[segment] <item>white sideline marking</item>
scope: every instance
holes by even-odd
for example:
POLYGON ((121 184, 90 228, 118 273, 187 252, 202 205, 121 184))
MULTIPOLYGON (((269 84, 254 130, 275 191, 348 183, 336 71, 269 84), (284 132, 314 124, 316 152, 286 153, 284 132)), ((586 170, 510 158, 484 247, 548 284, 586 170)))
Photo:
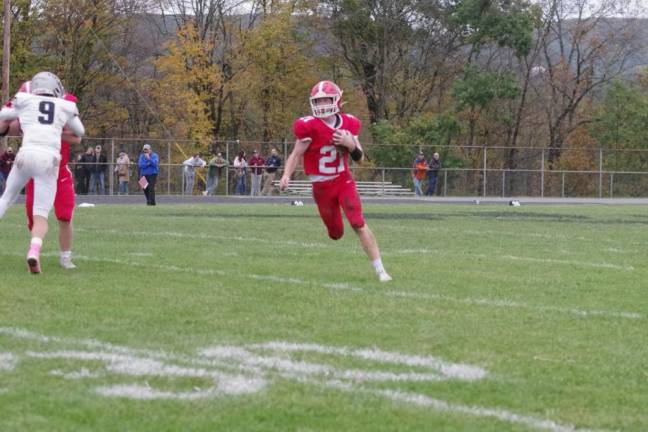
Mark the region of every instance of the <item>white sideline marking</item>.
MULTIPOLYGON (((631 319, 643 319, 643 314, 633 312, 597 310, 574 308, 565 308, 550 306, 534 305, 506 300, 471 298, 460 298, 437 294, 419 293, 403 291, 374 291, 352 286, 345 283, 327 283, 321 284, 309 282, 301 279, 268 275, 229 273, 221 270, 199 269, 169 265, 148 264, 110 258, 98 258, 78 255, 73 258, 80 261, 97 262, 103 262, 139 268, 151 268, 163 271, 192 273, 196 274, 226 276, 233 276, 258 280, 306 286, 319 286, 327 289, 384 295, 388 297, 415 298, 423 300, 438 300, 471 305, 516 308, 540 312, 548 311, 585 317, 598 316, 631 319)), ((23 258, 24 255, 0 253, 0 255, 18 257, 23 258)), ((45 253, 40 256, 58 257, 58 253, 45 253)), ((214 280, 214 284, 219 283, 214 280)))
MULTIPOLYGON (((544 258, 525 257, 506 255, 497 257, 502 259, 509 260, 523 261, 552 264, 572 265, 588 267, 614 269, 618 270, 631 271, 635 270, 633 266, 628 266, 606 263, 605 262, 601 263, 567 260, 563 260, 544 258)), ((483 257, 487 257, 485 254, 483 257)))
POLYGON ((7 370, 5 371, 10 371, 14 369, 18 360, 15 357, 12 353, 4 352, 0 352, 0 371, 7 370))
MULTIPOLYGON (((94 340, 52 337, 17 328, 0 328, 0 334, 41 342, 85 345, 94 348, 111 348, 113 352, 66 350, 38 352, 27 350, 26 355, 31 358, 94 361, 105 362, 105 372, 134 377, 156 376, 163 377, 187 377, 206 378, 216 382, 208 388, 194 388, 189 391, 171 391, 153 388, 147 383, 125 383, 97 386, 94 391, 102 397, 119 397, 142 400, 168 399, 173 400, 195 400, 227 395, 253 394, 260 392, 273 377, 293 379, 301 383, 387 398, 396 402, 433 409, 437 411, 489 418, 551 432, 562 432, 587 431, 549 420, 518 414, 502 409, 467 405, 431 398, 423 394, 410 393, 395 389, 365 387, 366 382, 435 381, 441 379, 479 380, 486 376, 486 372, 477 366, 450 363, 434 357, 387 352, 376 348, 361 349, 279 341, 239 346, 222 345, 198 350, 198 354, 238 363, 240 368, 252 373, 251 377, 225 374, 219 370, 203 368, 191 368, 168 364, 158 359, 142 355, 146 351, 165 358, 181 357, 159 351, 150 351, 118 346, 94 340), (341 370, 329 365, 292 360, 289 356, 295 352, 309 352, 358 358, 388 364, 432 369, 434 373, 420 373, 410 372, 400 373, 366 370, 341 370), (256 355, 255 351, 271 351, 273 355, 256 355), (136 352, 139 356, 126 354, 136 352)), ((98 374, 82 367, 78 373, 68 374, 56 369, 49 373, 69 379, 98 378, 98 374)), ((0 393, 8 391, 0 388, 0 393)))
POLYGON ((153 255, 152 253, 148 252, 130 252, 132 253, 128 253, 128 255, 139 257, 152 257, 153 255))

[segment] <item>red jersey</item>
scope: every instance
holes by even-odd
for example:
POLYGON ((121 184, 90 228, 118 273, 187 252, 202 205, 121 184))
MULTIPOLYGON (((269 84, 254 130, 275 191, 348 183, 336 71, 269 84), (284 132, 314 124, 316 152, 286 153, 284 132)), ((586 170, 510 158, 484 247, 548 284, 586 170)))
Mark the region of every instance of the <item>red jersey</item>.
MULTIPOLYGON (((293 125, 293 131, 296 138, 299 139, 309 138, 312 140, 308 148, 304 154, 304 170, 307 175, 318 176, 335 176, 349 169, 348 161, 349 157, 349 152, 345 149, 335 146, 333 142, 333 134, 336 129, 326 124, 322 119, 310 116, 297 119, 293 125)), ((359 135, 361 128, 361 121, 351 114, 339 113, 337 129, 342 129, 347 130, 355 136, 359 135)))

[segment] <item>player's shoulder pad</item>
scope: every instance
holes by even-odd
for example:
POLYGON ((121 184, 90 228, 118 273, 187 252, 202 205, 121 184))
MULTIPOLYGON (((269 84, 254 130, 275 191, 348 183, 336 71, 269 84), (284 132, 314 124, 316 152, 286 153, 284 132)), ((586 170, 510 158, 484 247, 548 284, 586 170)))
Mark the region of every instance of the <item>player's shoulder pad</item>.
POLYGON ((293 124, 293 131, 295 135, 298 139, 304 138, 308 136, 310 132, 311 127, 310 126, 310 122, 315 118, 311 116, 305 116, 307 117, 302 117, 295 120, 293 124))
POLYGON ((305 117, 301 117, 295 120, 295 123, 301 122, 302 123, 307 123, 315 119, 315 117, 311 116, 303 116, 305 117))
POLYGON ((344 118, 344 122, 346 126, 345 128, 351 132, 355 135, 359 135, 362 124, 360 120, 352 114, 345 113, 343 114, 344 118))
POLYGON ((61 106, 66 107, 64 108, 72 113, 72 114, 77 115, 79 114, 78 108, 76 103, 72 101, 64 99, 58 98, 57 97, 56 102, 56 103, 61 106))

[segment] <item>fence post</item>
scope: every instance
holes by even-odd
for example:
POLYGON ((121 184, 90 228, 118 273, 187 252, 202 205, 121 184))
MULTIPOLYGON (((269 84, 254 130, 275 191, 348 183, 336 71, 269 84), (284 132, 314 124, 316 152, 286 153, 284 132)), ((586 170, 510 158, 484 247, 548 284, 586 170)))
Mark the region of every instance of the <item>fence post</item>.
POLYGON ((447 195, 447 170, 444 170, 444 190, 443 194, 445 198, 447 195))
POLYGON ((609 197, 612 198, 613 196, 613 181, 614 173, 610 173, 610 186, 609 197))
MULTIPOLYGON (((108 165, 110 170, 109 177, 109 181, 110 191, 109 195, 114 195, 114 171, 115 151, 114 138, 111 138, 111 160, 109 164, 108 165)), ((105 193, 105 190, 101 192, 105 193)))
POLYGON ((283 155, 284 161, 287 159, 288 155, 288 148, 287 141, 284 137, 283 142, 283 155))
POLYGON ((603 173, 603 151, 601 147, 599 150, 599 184, 598 193, 600 199, 602 197, 602 193, 603 173))
POLYGON ((229 149, 229 145, 230 141, 226 139, 226 150, 225 148, 226 158, 227 164, 225 172, 225 195, 228 196, 229 194, 229 178, 230 164, 229 149))
POLYGON ((383 168, 381 169, 382 179, 382 196, 386 195, 385 194, 385 168, 383 168))
POLYGON ((542 199, 544 197, 545 169, 545 152, 544 147, 541 152, 541 195, 542 199))
POLYGON ((487 179, 487 170, 486 172, 487 166, 487 147, 483 145, 483 197, 486 197, 487 179))
POLYGON ((505 180, 506 170, 503 169, 502 172, 502 197, 505 197, 505 180))
POLYGON ((167 144, 167 195, 171 195, 171 171, 172 167, 171 162, 171 144, 169 141, 167 144))
POLYGON ((562 172, 561 179, 561 197, 564 198, 565 196, 565 172, 562 172))

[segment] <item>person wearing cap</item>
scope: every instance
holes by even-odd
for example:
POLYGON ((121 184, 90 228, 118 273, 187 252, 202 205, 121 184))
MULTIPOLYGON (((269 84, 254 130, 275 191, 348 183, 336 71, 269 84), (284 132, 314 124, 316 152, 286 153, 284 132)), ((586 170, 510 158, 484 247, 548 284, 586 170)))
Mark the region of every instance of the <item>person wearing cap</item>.
POLYGON ((251 196, 256 196, 260 195, 261 191, 262 178, 263 174, 263 169, 265 166, 265 159, 259 154, 258 150, 254 150, 252 156, 249 161, 248 165, 250 166, 251 176, 251 196))
POLYGON ((125 151, 120 151, 118 158, 116 160, 116 164, 114 170, 118 177, 118 195, 128 195, 129 191, 128 188, 131 162, 128 156, 125 151))
POLYGON ((145 144, 139 157, 138 161, 139 175, 145 178, 146 182, 142 182, 140 177, 140 182, 147 185, 143 188, 147 201, 147 205, 156 206, 155 188, 157 177, 159 170, 159 156, 154 152, 149 144, 145 144))
POLYGON ((422 183, 426 176, 428 167, 425 158, 424 153, 421 151, 415 159, 413 164, 412 177, 414 185, 414 191, 417 196, 423 196, 422 183))

